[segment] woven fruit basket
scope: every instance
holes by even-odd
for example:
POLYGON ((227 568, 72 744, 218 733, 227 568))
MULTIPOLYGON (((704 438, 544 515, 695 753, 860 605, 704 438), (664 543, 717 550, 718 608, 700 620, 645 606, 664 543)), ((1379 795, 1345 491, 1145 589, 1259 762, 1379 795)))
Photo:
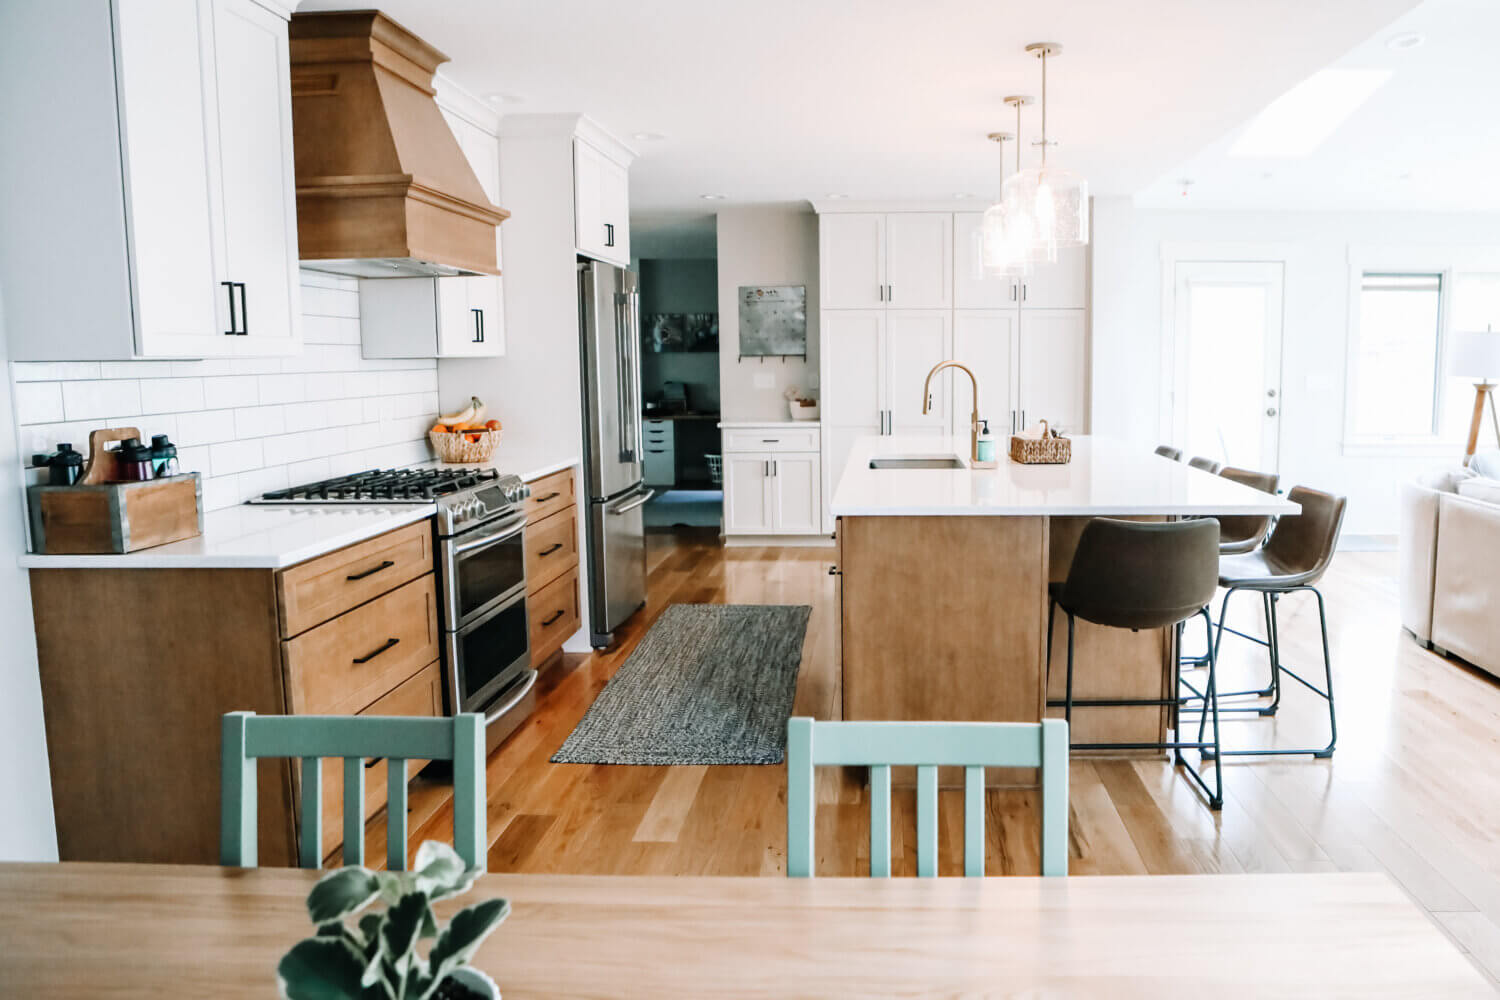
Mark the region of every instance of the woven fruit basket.
POLYGON ((1047 426, 1046 421, 1042 421, 1042 437, 1037 439, 1011 436, 1009 446, 1009 456, 1012 461, 1021 464, 1067 464, 1071 459, 1071 440, 1061 436, 1047 426))
POLYGON ((470 464, 486 462, 491 458, 502 437, 502 430, 487 430, 443 432, 429 430, 428 437, 440 461, 445 463, 470 464))

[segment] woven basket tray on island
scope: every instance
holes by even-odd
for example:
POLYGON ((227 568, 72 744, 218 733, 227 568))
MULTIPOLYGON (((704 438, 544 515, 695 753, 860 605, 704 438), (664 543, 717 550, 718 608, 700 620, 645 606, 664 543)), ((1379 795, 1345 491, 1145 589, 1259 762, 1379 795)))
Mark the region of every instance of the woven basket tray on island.
POLYGON ((1009 456, 1011 461, 1021 464, 1067 464, 1071 459, 1071 441, 1049 428, 1046 421, 1042 421, 1042 436, 1038 438, 1029 438, 1016 435, 1011 436, 1009 444, 1009 456))

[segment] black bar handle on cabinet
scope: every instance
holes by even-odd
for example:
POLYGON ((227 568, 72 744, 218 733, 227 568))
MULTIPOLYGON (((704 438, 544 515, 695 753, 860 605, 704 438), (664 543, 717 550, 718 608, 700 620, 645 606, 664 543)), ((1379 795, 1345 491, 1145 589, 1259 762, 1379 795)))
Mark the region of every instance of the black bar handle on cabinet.
POLYGON ((552 545, 538 553, 538 557, 544 557, 553 553, 564 547, 563 543, 559 542, 552 545))
POLYGON ((535 499, 538 504, 547 502, 558 497, 560 494, 557 490, 541 497, 535 499))
POLYGON ((840 570, 838 569, 837 565, 830 565, 828 572, 828 576, 838 576, 842 575, 840 570))
POLYGON ((387 640, 383 645, 365 656, 353 659, 353 663, 358 664, 362 664, 368 662, 398 644, 400 639, 393 637, 387 640))
POLYGON ((248 312, 246 282, 237 283, 240 293, 240 324, 239 335, 248 335, 248 312))
POLYGON ((613 224, 606 223, 604 224, 606 233, 605 246, 610 247, 615 246, 614 228, 613 224))
POLYGON ((483 311, 478 308, 472 308, 474 323, 474 332, 471 343, 482 343, 484 338, 483 335, 483 311))
POLYGON ((394 561, 386 560, 378 565, 359 573, 353 574, 346 576, 346 580, 351 582, 363 579, 396 565, 394 561))
POLYGON ((236 318, 235 289, 237 283, 225 281, 220 284, 228 290, 229 317, 229 329, 224 331, 225 335, 233 336, 238 334, 238 323, 236 318))
POLYGON ((539 624, 543 627, 547 627, 559 620, 565 613, 564 609, 560 609, 539 624))

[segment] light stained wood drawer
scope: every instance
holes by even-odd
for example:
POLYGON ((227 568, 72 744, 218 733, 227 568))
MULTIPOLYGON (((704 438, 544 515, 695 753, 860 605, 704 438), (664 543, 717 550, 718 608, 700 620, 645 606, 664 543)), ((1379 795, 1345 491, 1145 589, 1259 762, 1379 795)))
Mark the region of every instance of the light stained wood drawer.
POLYGON ((570 507, 527 527, 525 531, 525 569, 528 592, 533 593, 554 580, 564 572, 578 565, 578 540, 577 506, 570 507))
POLYGON ((539 666, 561 647, 562 643, 578 629, 581 622, 577 567, 527 597, 529 636, 533 665, 539 666))
POLYGON ((283 637, 295 636, 432 570, 434 566, 432 528, 429 519, 289 568, 277 575, 277 597, 283 637))
MULTIPOLYGON (((440 716, 443 712, 441 671, 439 662, 432 662, 392 691, 358 714, 373 716, 440 716)), ((322 856, 326 857, 342 843, 343 759, 325 759, 322 764, 323 777, 322 818, 322 856)), ((383 759, 365 761, 365 788, 364 817, 366 821, 387 803, 387 762, 383 759)), ((367 844, 367 858, 384 857, 385 845, 367 844)), ((408 779, 425 765, 427 761, 411 760, 406 765, 408 779)))
POLYGON ((530 482, 531 496, 524 502, 529 526, 574 504, 576 500, 573 469, 569 468, 530 482))
POLYGON ((745 429, 732 429, 723 431, 722 446, 723 452, 811 452, 820 450, 820 429, 816 427, 745 429))
POLYGON ((295 638, 282 642, 289 702, 293 714, 352 714, 360 712, 439 656, 440 631, 435 600, 434 576, 430 573, 295 638))

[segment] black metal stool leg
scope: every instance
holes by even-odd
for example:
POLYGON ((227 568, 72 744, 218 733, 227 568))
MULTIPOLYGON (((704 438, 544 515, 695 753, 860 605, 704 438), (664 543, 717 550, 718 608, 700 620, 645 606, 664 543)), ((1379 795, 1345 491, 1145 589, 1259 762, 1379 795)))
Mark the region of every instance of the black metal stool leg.
POLYGON ((1331 659, 1326 618, 1326 611, 1323 595, 1314 587, 1308 587, 1316 597, 1318 603, 1321 635, 1325 667, 1325 688, 1328 704, 1330 728, 1330 739, 1324 751, 1313 754, 1318 758, 1329 758, 1333 755, 1337 738, 1335 707, 1331 670, 1331 659))
POLYGON ((1049 599, 1049 606, 1047 624, 1046 647, 1046 657, 1044 673, 1044 678, 1049 681, 1052 660, 1053 634, 1057 603, 1055 599, 1049 599))
MULTIPOLYGON (((1221 809, 1223 802, 1222 792, 1221 739, 1217 692, 1217 658, 1216 651, 1210 648, 1209 673, 1206 689, 1206 700, 1213 717, 1213 751, 1211 755, 1214 763, 1215 777, 1215 789, 1210 798, 1210 807, 1215 810, 1221 809)), ((1200 730, 1199 743, 1203 742, 1201 722, 1209 713, 1205 712, 1200 717, 1200 730)), ((1207 749, 1202 749, 1199 755, 1210 756, 1207 749)), ((1205 607, 1203 614, 1211 621, 1211 616, 1205 607)))
POLYGON ((1068 629, 1065 698, 1065 719, 1071 728, 1071 717, 1073 705, 1074 662, 1075 658, 1075 619, 1072 612, 1067 612, 1068 629))

